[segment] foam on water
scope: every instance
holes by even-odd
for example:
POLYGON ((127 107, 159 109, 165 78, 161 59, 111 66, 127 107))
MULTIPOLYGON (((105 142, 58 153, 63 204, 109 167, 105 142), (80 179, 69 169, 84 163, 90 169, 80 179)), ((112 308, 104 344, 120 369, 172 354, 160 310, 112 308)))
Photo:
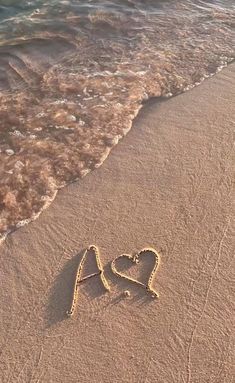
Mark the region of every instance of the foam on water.
POLYGON ((234 56, 232 30, 234 26, 235 8, 232 1, 197 1, 181 0, 177 1, 103 0, 80 1, 76 0, 24 1, 0 0, 0 195, 0 232, 2 236, 35 218, 54 198, 58 189, 73 181, 83 177, 90 171, 100 166, 111 150, 130 129, 134 118, 145 101, 151 97, 169 97, 191 89, 232 61, 234 56))

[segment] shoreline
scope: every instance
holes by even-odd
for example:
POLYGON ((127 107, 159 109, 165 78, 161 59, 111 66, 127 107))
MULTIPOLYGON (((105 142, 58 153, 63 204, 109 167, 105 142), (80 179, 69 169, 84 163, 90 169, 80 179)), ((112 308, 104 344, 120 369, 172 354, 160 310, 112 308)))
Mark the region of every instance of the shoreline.
MULTIPOLYGON (((37 220, 11 234, 1 245, 1 293, 0 306, 2 322, 1 341, 2 382, 14 381, 73 382, 138 382, 161 382, 206 382, 212 377, 226 383, 232 378, 232 347, 229 341, 232 330, 232 280, 231 259, 233 252, 232 232, 231 228, 233 131, 232 113, 234 109, 235 65, 231 63, 226 69, 194 89, 162 102, 151 102, 140 111, 130 132, 114 149, 102 166, 79 181, 59 191, 55 200, 37 220), (150 301, 142 289, 125 281, 121 281, 111 273, 110 262, 121 254, 137 252, 146 246, 156 248, 162 261, 152 284, 160 296, 157 301, 150 301), (76 312, 71 320, 64 317, 69 304, 77 261, 75 255, 94 242, 99 247, 106 277, 111 287, 111 293, 104 294, 99 279, 92 278, 81 286, 76 312), (122 293, 127 289, 130 293, 129 299, 122 299, 122 293)), ((145 279, 153 265, 143 259, 140 270, 131 269, 131 276, 145 279)))
MULTIPOLYGON (((216 72, 202 78, 201 82, 196 83, 184 89, 180 92, 173 95, 171 94, 166 97, 158 96, 154 96, 150 97, 139 106, 139 109, 136 109, 135 117, 131 121, 128 128, 125 131, 122 137, 120 136, 114 146, 110 147, 104 155, 100 164, 99 167, 102 166, 109 156, 112 151, 126 136, 132 129, 136 119, 137 119, 141 110, 147 105, 157 102, 166 102, 168 99, 176 97, 194 89, 196 87, 200 86, 204 82, 215 76, 223 70, 233 64, 235 60, 234 58, 231 58, 225 65, 221 65, 216 71, 216 72)), ((33 214, 31 217, 27 218, 22 221, 17 222, 16 226, 0 234, 0 246, 6 239, 8 235, 10 235, 20 228, 33 222, 42 214, 44 210, 48 208, 54 201, 59 191, 65 188, 74 183, 82 181, 88 174, 95 170, 88 169, 86 174, 82 178, 78 177, 68 183, 67 183, 56 189, 50 198, 49 195, 44 205, 39 212, 33 214)))

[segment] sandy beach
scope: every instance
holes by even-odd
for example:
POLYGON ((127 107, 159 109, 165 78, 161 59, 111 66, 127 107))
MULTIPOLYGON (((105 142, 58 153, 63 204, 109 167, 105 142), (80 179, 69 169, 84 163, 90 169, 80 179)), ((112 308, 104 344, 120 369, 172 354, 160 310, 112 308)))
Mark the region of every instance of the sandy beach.
MULTIPOLYGON (((0 382, 5 383, 67 382, 72 383, 231 383, 234 375, 234 336, 232 332, 234 312, 234 242, 232 238, 233 210, 232 206, 234 151, 235 64, 229 67, 191 91, 166 101, 153 100, 144 106, 130 132, 113 150, 103 165, 88 175, 83 180, 61 190, 52 204, 36 221, 9 235, 0 248, 0 382), (160 265, 154 277, 153 287, 159 294, 159 299, 153 299, 143 287, 120 278, 111 272, 110 262, 123 253, 134 254, 145 247, 153 247, 160 255, 160 265), (75 275, 81 253, 90 243, 98 246, 110 292, 105 292, 98 275, 80 285, 76 310, 72 318, 66 318, 66 312, 70 305, 75 275), (131 295, 126 297, 122 293, 127 290, 131 295)), ((117 262, 123 273, 146 283, 153 266, 153 258, 147 254, 136 266, 126 260, 117 262)), ((83 272, 96 272, 92 259, 83 272)))

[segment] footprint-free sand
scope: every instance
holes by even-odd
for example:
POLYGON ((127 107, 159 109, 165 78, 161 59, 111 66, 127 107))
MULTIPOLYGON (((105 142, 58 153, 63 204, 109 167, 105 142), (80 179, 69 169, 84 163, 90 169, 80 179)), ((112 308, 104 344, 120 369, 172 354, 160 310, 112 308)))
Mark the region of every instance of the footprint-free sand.
MULTIPOLYGON (((152 101, 143 108, 129 134, 114 149, 103 165, 82 180, 61 190, 52 204, 36 221, 10 235, 0 248, 0 382, 5 383, 28 382, 107 383, 231 383, 234 375, 233 349, 234 345, 233 320, 235 312, 234 297, 234 243, 232 239, 233 211, 234 124, 235 84, 235 65, 232 64, 214 77, 188 92, 166 101, 152 101), (153 247, 160 255, 160 265, 151 285, 159 295, 159 299, 152 299, 143 287, 111 273, 110 262, 123 253, 133 254, 145 247, 153 247), (80 285, 76 309, 71 319, 65 316, 71 301, 76 270, 81 251, 92 243, 99 247, 101 260, 110 291, 106 293, 98 275, 80 285)), ((146 282, 153 266, 153 260, 146 255, 137 265, 130 265, 127 260, 119 263, 120 270, 135 279, 146 282)), ((91 258, 86 267, 88 273, 97 271, 91 258)))

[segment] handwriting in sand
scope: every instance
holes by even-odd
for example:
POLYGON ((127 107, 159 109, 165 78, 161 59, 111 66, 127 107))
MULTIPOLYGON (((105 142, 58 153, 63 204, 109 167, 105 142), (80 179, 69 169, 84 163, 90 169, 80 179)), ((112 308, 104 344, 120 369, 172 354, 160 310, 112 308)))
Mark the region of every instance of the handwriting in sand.
MULTIPOLYGON (((158 268, 160 260, 159 254, 152 248, 144 248, 139 252, 135 255, 123 254, 114 259, 111 264, 111 269, 114 274, 119 277, 141 286, 145 288, 148 294, 149 292, 153 298, 158 298, 158 293, 153 289, 152 284, 153 280, 158 268), (126 258, 133 262, 137 264, 142 256, 146 255, 148 253, 153 254, 155 259, 153 267, 148 278, 147 285, 137 280, 118 271, 116 264, 116 261, 122 258, 126 258)), ((78 288, 80 283, 95 276, 99 275, 104 288, 106 291, 110 291, 110 287, 104 275, 104 270, 101 262, 99 249, 96 245, 91 245, 85 250, 78 267, 75 279, 73 291, 72 300, 70 308, 66 313, 68 317, 71 317, 74 313, 76 307, 78 296, 78 288), (90 274, 82 278, 81 276, 83 269, 87 256, 88 251, 90 251, 94 254, 98 270, 96 273, 90 274)), ((129 297, 129 292, 125 290, 125 295, 129 297)))

